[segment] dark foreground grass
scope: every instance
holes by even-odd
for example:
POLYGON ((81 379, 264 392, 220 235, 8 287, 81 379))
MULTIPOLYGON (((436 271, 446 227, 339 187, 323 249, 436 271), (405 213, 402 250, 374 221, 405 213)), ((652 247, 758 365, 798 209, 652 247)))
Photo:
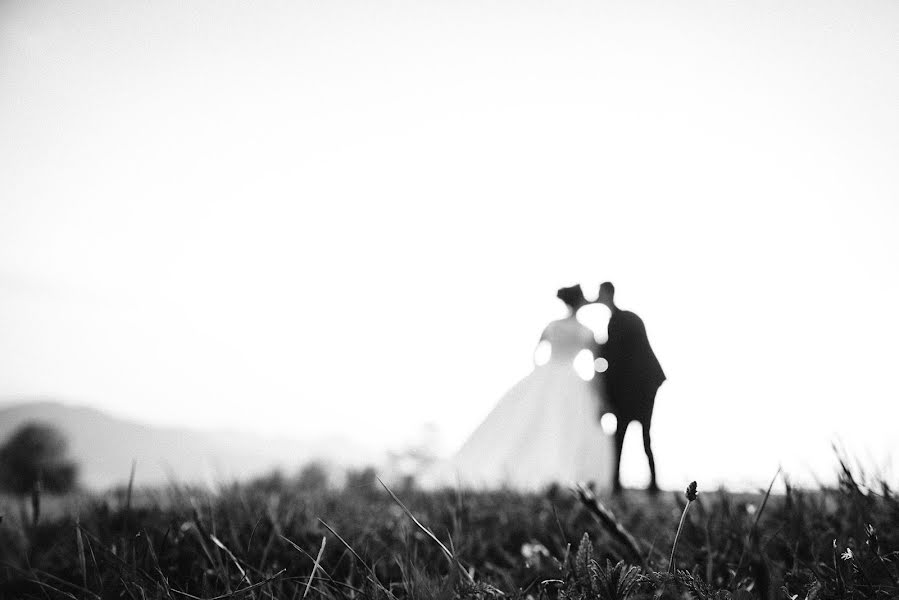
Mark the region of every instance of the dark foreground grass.
POLYGON ((264 481, 221 489, 216 494, 175 488, 155 496, 120 494, 79 500, 79 505, 34 526, 22 524, 8 511, 0 527, 0 598, 397 598, 556 598, 612 600, 630 598, 771 598, 810 599, 899 598, 899 533, 899 500, 884 483, 870 490, 845 468, 840 487, 810 491, 791 489, 779 496, 705 491, 684 511, 687 500, 683 492, 651 496, 635 491, 594 501, 590 494, 558 489, 541 494, 424 492, 407 487, 393 490, 395 498, 374 480, 360 481, 340 490, 264 481), (682 520, 674 565, 669 564, 675 535, 682 520))

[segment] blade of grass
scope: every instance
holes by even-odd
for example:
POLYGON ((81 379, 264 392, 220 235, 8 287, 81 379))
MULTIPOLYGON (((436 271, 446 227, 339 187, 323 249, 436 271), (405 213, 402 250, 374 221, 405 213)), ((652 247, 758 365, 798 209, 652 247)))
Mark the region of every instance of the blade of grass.
POLYGON ((78 600, 75 596, 67 592, 65 592, 51 585, 41 581, 37 579, 28 579, 29 582, 39 585, 42 589, 46 588, 64 597, 69 598, 72 600, 78 600))
POLYGON ((779 466, 767 489, 765 496, 759 509, 756 513, 754 521, 745 541, 738 564, 733 576, 731 588, 732 587, 735 591, 739 574, 742 569, 750 547, 757 535, 757 530, 759 522, 773 488, 773 486, 781 472, 781 467, 779 466))
POLYGON ((390 590, 381 583, 373 570, 358 554, 332 527, 323 520, 319 519, 319 522, 324 526, 349 550, 359 563, 363 565, 370 574, 371 581, 391 598, 397 600, 390 590))
POLYGON ((588 510, 615 538, 627 548, 635 560, 639 561, 642 566, 646 567, 646 561, 641 552, 638 544, 634 536, 627 531, 610 510, 607 509, 596 497, 591 491, 582 485, 578 484, 576 490, 578 496, 581 502, 588 510))
MULTIPOLYGON (((84 541, 87 545, 87 549, 92 559, 93 571, 97 580, 101 597, 103 594, 103 587, 104 589, 103 581, 95 554, 89 537, 84 536, 84 541)), ((80 534, 82 529, 81 525, 77 525, 80 534)))
POLYGON ((167 598, 171 598, 171 591, 169 587, 167 579, 164 574, 159 563, 158 558, 154 549, 152 541, 146 531, 144 531, 144 536, 147 542, 148 549, 148 553, 153 563, 154 567, 159 574, 162 586, 165 592, 167 598))
MULTIPOLYGON (((82 532, 93 557, 93 547, 91 543, 92 540, 108 559, 123 569, 123 572, 142 577, 147 582, 152 583, 155 581, 151 575, 134 564, 129 563, 117 554, 113 548, 106 547, 100 540, 83 527, 78 527, 82 532)), ((99 570, 96 566, 96 560, 94 560, 96 569, 99 570)))
POLYGON ((173 589, 172 591, 177 594, 196 600, 225 600, 250 591, 257 589, 270 583, 281 576, 287 569, 282 569, 270 577, 255 584, 221 595, 206 599, 181 591, 173 589))
MULTIPOLYGON (((364 591, 345 582, 334 579, 325 567, 319 561, 318 568, 319 572, 324 575, 330 585, 332 585, 350 590, 358 594, 364 594, 364 591)), ((298 552, 310 560, 314 562, 318 559, 313 556, 298 546, 291 540, 281 535, 281 539, 291 545, 298 552)), ((290 579, 302 580, 302 577, 291 577, 290 579)), ((344 550, 344 555, 347 553, 344 550)))
POLYGON ((464 574, 469 581, 473 583, 474 581, 470 573, 464 567, 455 556, 436 536, 432 531, 421 523, 414 515, 400 500, 379 477, 378 480, 391 497, 421 530, 433 540, 437 543, 450 563, 458 567, 460 571, 464 574))
POLYGON ((240 564, 236 556, 230 551, 225 544, 214 535, 210 533, 210 538, 213 543, 225 552, 242 576, 241 581, 246 581, 248 585, 253 585, 252 581, 249 578, 244 568, 240 564))
POLYGON ((303 594, 303 598, 306 598, 309 592, 312 582, 314 579, 322 558, 326 543, 326 536, 323 536, 320 548, 317 556, 311 573, 304 592, 303 594))
POLYGON ((264 517, 260 516, 256 521, 254 526, 249 537, 247 544, 246 553, 248 554, 251 549, 251 545, 256 532, 261 522, 264 517))
MULTIPOLYGON (((289 543, 292 547, 305 556, 314 562, 317 559, 314 557, 288 538, 281 536, 282 539, 289 543)), ((337 583, 328 572, 323 565, 319 564, 318 570, 332 583, 337 583)))
POLYGON ((50 596, 47 593, 46 588, 56 591, 63 595, 74 597, 70 594, 54 587, 40 580, 41 577, 53 580, 62 585, 68 586, 82 593, 87 597, 92 597, 98 600, 102 598, 95 593, 51 574, 31 567, 24 569, 3 560, 1 564, 8 569, 15 571, 25 576, 23 580, 38 584, 43 595, 49 600, 50 596))
POLYGON ((80 530, 80 522, 78 518, 76 518, 75 528, 76 540, 76 546, 78 554, 79 566, 82 578, 82 584, 85 589, 87 589, 87 576, 86 561, 83 538, 82 538, 80 530))

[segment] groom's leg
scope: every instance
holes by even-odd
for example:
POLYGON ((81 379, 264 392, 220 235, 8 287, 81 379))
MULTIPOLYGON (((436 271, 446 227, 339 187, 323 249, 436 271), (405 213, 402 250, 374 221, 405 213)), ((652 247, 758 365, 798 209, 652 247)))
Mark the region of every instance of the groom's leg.
POLYGON ((650 471, 650 481, 648 489, 653 492, 658 491, 655 466, 654 457, 651 447, 650 424, 649 422, 642 424, 643 430, 643 438, 644 450, 648 460, 650 471))
POLYGON ((656 476, 656 471, 653 452, 651 446, 651 425, 652 413, 654 406, 655 392, 651 392, 651 396, 646 404, 647 412, 641 422, 643 437, 644 451, 647 457, 650 471, 650 483, 648 489, 652 492, 658 491, 656 476))
POLYGON ((627 430, 628 423, 621 415, 616 425, 615 440, 615 464, 613 488, 616 493, 622 489, 620 475, 621 459, 625 435, 627 430))

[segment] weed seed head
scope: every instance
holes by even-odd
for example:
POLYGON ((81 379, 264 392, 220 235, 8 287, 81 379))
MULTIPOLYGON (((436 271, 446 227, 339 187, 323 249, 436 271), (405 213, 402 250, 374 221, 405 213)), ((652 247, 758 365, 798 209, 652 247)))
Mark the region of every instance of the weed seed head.
POLYGON ((697 482, 693 481, 687 486, 685 493, 688 501, 691 502, 696 500, 698 494, 697 487, 697 482))

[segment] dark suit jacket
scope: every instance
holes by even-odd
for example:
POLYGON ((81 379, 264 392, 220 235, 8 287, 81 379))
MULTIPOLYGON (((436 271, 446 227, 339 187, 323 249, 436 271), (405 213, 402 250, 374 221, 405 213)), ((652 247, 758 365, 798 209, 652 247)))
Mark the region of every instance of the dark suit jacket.
POLYGON ((599 355, 608 360, 608 368, 601 378, 608 399, 618 418, 642 420, 647 419, 651 414, 655 393, 666 377, 650 345, 643 322, 637 315, 631 312, 618 310, 613 313, 608 325, 608 342, 599 347, 599 355))

